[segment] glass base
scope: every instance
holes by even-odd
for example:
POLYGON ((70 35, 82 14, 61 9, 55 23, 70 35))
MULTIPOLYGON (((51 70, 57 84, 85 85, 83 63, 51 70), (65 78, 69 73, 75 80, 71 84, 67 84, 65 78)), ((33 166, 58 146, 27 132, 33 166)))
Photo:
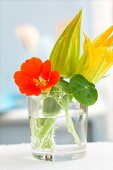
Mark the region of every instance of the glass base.
POLYGON ((32 153, 35 158, 40 160, 51 161, 65 161, 74 160, 82 158, 86 155, 86 145, 79 146, 73 145, 69 146, 65 145, 64 147, 64 144, 62 148, 62 146, 57 146, 53 152, 51 151, 52 152, 48 151, 39 151, 33 150, 32 153))

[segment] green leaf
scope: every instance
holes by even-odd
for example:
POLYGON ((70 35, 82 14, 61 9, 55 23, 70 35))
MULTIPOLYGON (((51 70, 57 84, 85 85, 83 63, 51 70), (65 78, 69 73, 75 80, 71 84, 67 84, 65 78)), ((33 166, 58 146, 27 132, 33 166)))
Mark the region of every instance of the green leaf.
POLYGON ((71 94, 70 87, 69 88, 69 83, 66 81, 61 79, 58 83, 57 85, 60 89, 61 87, 61 90, 68 94, 71 94))
POLYGON ((87 106, 91 105, 95 103, 98 97, 98 94, 94 84, 90 82, 85 78, 81 75, 79 74, 77 74, 73 76, 70 80, 70 88, 71 92, 75 98, 78 102, 84 105, 88 105, 87 106))
POLYGON ((75 17, 69 24, 65 29, 64 31, 59 38, 56 43, 51 53, 50 58, 52 65, 52 69, 55 70, 59 70, 61 77, 70 77, 75 74, 75 69, 77 65, 80 55, 80 30, 81 26, 82 10, 80 10, 78 14, 75 17))

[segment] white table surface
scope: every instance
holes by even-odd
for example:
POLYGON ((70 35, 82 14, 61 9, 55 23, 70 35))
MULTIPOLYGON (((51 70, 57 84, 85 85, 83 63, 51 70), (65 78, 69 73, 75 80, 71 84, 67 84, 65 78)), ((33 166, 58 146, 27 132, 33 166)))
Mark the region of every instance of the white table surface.
POLYGON ((86 157, 79 160, 70 161, 64 162, 48 162, 40 161, 32 157, 31 153, 31 149, 30 144, 26 144, 10 145, 1 145, 0 148, 0 170, 113 170, 113 143, 106 143, 101 142, 97 143, 89 143, 87 149, 87 155, 86 157))

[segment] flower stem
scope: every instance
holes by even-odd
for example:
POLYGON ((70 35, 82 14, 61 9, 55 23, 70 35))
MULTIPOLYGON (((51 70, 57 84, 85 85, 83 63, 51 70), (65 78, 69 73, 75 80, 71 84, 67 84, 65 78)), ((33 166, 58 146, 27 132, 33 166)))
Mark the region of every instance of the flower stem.
POLYGON ((72 134, 75 141, 75 143, 76 141, 78 145, 81 145, 81 142, 78 135, 75 130, 72 119, 73 118, 69 117, 68 108, 65 108, 66 118, 66 124, 68 131, 68 132, 72 134))
POLYGON ((54 131, 53 127, 55 120, 54 118, 41 118, 35 119, 37 118, 31 118, 30 120, 31 134, 32 142, 34 143, 34 147, 37 149, 52 149, 54 146, 54 142, 53 138, 54 136, 54 131))

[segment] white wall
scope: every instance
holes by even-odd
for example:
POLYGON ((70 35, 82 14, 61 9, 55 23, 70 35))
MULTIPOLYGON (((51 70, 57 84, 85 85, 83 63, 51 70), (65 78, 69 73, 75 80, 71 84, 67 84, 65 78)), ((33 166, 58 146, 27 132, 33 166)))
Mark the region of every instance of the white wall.
MULTIPOLYGON (((97 35, 98 35, 105 30, 110 26, 113 25, 113 1, 111 0, 93 0, 90 2, 91 10, 91 17, 93 22, 91 22, 91 34, 93 40, 97 35)), ((107 134, 106 140, 112 140, 113 142, 113 68, 106 74, 109 75, 107 78, 102 79, 98 85, 99 93, 101 97, 102 99, 103 97, 103 107, 105 111, 106 120, 107 134)))
POLYGON ((83 11, 84 17, 83 21, 84 28, 86 32, 89 32, 87 25, 89 24, 88 21, 90 16, 89 13, 88 3, 84 1, 66 0, 33 0, 2 0, 1 2, 0 0, 1 12, 1 28, 0 33, 1 45, 0 49, 1 53, 0 57, 1 67, 2 87, 7 88, 11 90, 14 90, 15 88, 12 77, 15 70, 19 68, 20 64, 27 58, 30 57, 25 52, 21 44, 17 39, 16 34, 16 28, 21 25, 30 24, 34 25, 39 31, 41 35, 41 38, 38 51, 39 57, 45 58, 49 58, 48 57, 52 48, 53 42, 55 42, 55 33, 56 25, 63 20, 67 18, 72 18, 81 7, 82 6, 83 7, 83 11), (43 44, 42 40, 44 40, 43 44))

